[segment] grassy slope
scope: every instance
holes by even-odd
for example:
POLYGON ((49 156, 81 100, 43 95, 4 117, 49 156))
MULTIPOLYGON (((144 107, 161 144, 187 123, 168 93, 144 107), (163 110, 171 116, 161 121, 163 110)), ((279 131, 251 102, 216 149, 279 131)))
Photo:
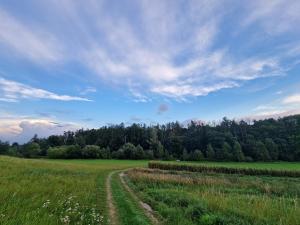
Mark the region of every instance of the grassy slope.
POLYGON ((75 222, 80 222, 80 224, 104 224, 107 216, 106 206, 105 180, 108 173, 113 170, 146 165, 146 161, 129 161, 107 160, 38 160, 22 159, 0 156, 0 225, 13 225, 17 224, 28 225, 38 225, 36 224, 50 225, 63 224, 62 220, 68 221, 68 216, 71 222, 68 224, 75 224, 75 222))
POLYGON ((300 170, 300 162, 249 162, 211 162, 207 161, 197 162, 187 162, 183 161, 179 162, 171 161, 167 163, 177 163, 192 164, 210 166, 230 167, 237 168, 246 168, 265 169, 284 170, 300 170))

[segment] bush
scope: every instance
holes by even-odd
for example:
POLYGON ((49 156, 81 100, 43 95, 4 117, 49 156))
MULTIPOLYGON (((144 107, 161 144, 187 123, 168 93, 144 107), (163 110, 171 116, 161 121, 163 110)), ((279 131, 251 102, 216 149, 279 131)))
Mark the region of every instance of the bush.
POLYGON ((55 147, 51 147, 48 149, 48 153, 47 153, 49 158, 58 159, 75 159, 82 158, 82 153, 81 149, 79 145, 63 145, 65 146, 55 147))
POLYGON ((66 154, 68 155, 66 155, 68 159, 77 159, 82 158, 82 153, 81 149, 79 145, 68 145, 70 146, 66 146, 66 154))
POLYGON ((21 153, 24 157, 31 158, 35 158, 41 155, 41 150, 39 144, 34 142, 31 142, 26 144, 22 147, 21 152, 21 153))
POLYGON ((190 160, 193 161, 202 161, 204 158, 203 154, 200 150, 196 150, 190 154, 190 160))
POLYGON ((88 145, 83 148, 82 153, 83 158, 89 159, 93 159, 102 158, 102 153, 100 147, 95 145, 88 145))
POLYGON ((110 149, 111 148, 108 147, 100 149, 101 154, 101 158, 106 159, 110 159, 111 158, 111 154, 110 149))
POLYGON ((61 146, 59 147, 50 147, 47 152, 48 157, 54 159, 65 159, 67 154, 66 148, 65 146, 61 146))
POLYGON ((131 143, 127 143, 123 145, 119 150, 112 153, 112 157, 114 158, 121 159, 143 159, 147 156, 146 155, 142 147, 143 146, 137 145, 139 146, 135 146, 131 143))
POLYGON ((112 152, 112 158, 117 159, 124 159, 125 158, 124 154, 124 150, 123 149, 119 149, 119 150, 112 152))

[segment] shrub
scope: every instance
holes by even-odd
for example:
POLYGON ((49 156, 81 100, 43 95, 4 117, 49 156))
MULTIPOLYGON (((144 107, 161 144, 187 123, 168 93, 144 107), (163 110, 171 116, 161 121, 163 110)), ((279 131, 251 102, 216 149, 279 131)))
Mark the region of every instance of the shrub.
POLYGON ((49 158, 58 159, 77 159, 82 157, 82 153, 81 149, 79 145, 65 145, 63 146, 55 147, 51 147, 48 149, 48 153, 47 153, 49 158))
POLYGON ((82 158, 82 153, 81 149, 79 145, 69 145, 67 146, 66 147, 66 157, 69 159, 75 159, 82 158))
POLYGON ((127 143, 123 145, 119 150, 112 153, 112 157, 114 158, 121 159, 143 159, 147 156, 146 155, 142 147, 143 146, 137 145, 139 146, 135 146, 131 143, 127 143))
POLYGON ((48 157, 54 159, 65 159, 66 157, 66 148, 63 146, 59 146, 61 147, 50 147, 47 152, 48 157))
POLYGON ((30 142, 30 143, 25 144, 22 148, 21 152, 24 157, 30 158, 34 158, 40 156, 41 152, 41 150, 39 144, 34 142, 30 142))
POLYGON ((199 150, 198 149, 196 150, 190 154, 190 160, 193 161, 200 161, 204 159, 203 153, 199 150))
POLYGON ((100 149, 101 154, 101 158, 106 159, 110 159, 111 158, 111 154, 110 149, 111 148, 108 147, 100 149))
POLYGON ((95 145, 88 145, 83 148, 82 153, 83 158, 90 159, 94 158, 94 159, 98 158, 102 158, 102 153, 100 147, 95 145))

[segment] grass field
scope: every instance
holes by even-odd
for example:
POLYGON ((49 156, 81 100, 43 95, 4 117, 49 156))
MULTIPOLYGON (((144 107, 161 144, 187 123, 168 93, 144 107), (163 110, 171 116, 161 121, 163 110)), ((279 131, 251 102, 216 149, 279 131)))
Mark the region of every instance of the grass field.
POLYGON ((0 156, 0 225, 14 225, 18 224, 27 225, 39 225, 76 224, 92 225, 97 224, 107 224, 107 210, 105 186, 105 179, 110 171, 117 170, 146 165, 146 161, 137 161, 99 160, 38 160, 22 159, 0 156))
POLYGON ((290 178, 247 176, 220 174, 210 174, 167 171, 144 169, 139 169, 128 172, 129 180, 134 190, 139 193, 140 197, 150 204, 154 210, 160 214, 164 219, 164 225, 219 225, 223 224, 238 225, 296 225, 300 225, 300 209, 299 204, 300 186, 300 182, 299 178, 290 178))
MULTIPOLYGON (((192 173, 181 171, 166 171, 146 169, 148 161, 118 160, 64 160, 24 159, 0 156, 0 225, 48 225, 71 224, 93 225, 97 224, 130 225, 148 225, 153 224, 142 208, 136 198, 137 197, 152 207, 161 224, 168 225, 192 225, 196 224, 203 225, 240 224, 267 225, 299 225, 300 217, 299 205, 300 187, 300 178, 257 176, 245 176, 237 175, 192 173), (134 167, 145 167, 139 169, 129 170, 125 179, 133 192, 128 191, 120 179, 119 172, 134 167), (110 189, 112 196, 112 204, 115 209, 114 224, 111 218, 111 209, 107 199, 107 183, 109 179, 110 189)), ((299 164, 295 163, 224 163, 204 162, 205 165, 212 166, 243 167, 294 170, 299 170, 299 164)))

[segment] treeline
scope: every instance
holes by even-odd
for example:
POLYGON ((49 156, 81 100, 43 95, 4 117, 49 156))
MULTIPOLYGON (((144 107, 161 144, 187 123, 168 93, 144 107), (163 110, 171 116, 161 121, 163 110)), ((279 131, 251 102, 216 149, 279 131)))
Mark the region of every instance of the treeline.
POLYGON ((277 119, 269 119, 249 122, 229 120, 225 118, 218 124, 205 124, 196 122, 192 122, 186 126, 182 126, 179 122, 169 123, 164 125, 148 126, 144 124, 133 124, 127 127, 123 124, 102 127, 98 129, 84 130, 79 130, 75 132, 66 132, 62 135, 54 135, 47 138, 40 138, 36 135, 27 143, 23 145, 16 143, 10 144, 6 142, 0 142, 0 154, 5 154, 23 157, 42 157, 71 159, 78 158, 98 158, 137 159, 161 159, 170 160, 174 159, 199 161, 204 160, 231 161, 300 161, 300 115, 296 115, 277 119))

